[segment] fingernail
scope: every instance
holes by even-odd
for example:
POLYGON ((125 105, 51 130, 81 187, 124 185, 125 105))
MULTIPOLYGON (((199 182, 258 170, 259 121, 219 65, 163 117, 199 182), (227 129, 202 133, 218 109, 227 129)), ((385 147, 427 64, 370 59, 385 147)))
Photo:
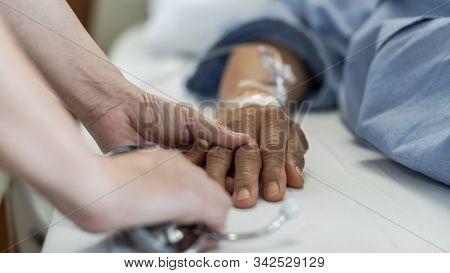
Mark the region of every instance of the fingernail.
POLYGON ((241 188, 238 192, 236 196, 236 200, 241 200, 250 198, 250 192, 248 188, 241 188))
POLYGON ((303 171, 298 167, 296 167, 296 170, 300 177, 303 177, 303 171))
POLYGON ((280 189, 277 181, 271 181, 273 182, 269 182, 267 186, 267 193, 269 197, 276 195, 279 193, 280 189))

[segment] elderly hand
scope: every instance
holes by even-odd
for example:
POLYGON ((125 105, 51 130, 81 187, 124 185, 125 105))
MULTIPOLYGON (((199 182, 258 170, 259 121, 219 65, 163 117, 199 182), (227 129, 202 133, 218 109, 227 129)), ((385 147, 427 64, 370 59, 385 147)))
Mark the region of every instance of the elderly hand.
POLYGON ((140 90, 130 84, 126 87, 121 89, 120 98, 113 98, 107 101, 102 101, 103 105, 96 108, 96 112, 83 122, 104 152, 119 146, 131 145, 145 141, 154 142, 166 148, 176 148, 183 149, 192 145, 198 139, 204 139, 211 143, 229 148, 234 148, 246 143, 249 139, 246 135, 232 132, 227 128, 207 119, 198 112, 192 108, 163 99, 140 90))
POLYGON ((235 109, 225 108, 220 111, 219 118, 220 122, 232 130, 250 135, 252 139, 247 144, 240 147, 235 151, 221 147, 213 147, 207 152, 206 161, 206 170, 209 175, 232 194, 235 207, 248 208, 254 206, 258 198, 259 192, 259 181, 262 180, 262 191, 264 199, 268 201, 280 201, 283 197, 287 186, 300 189, 304 183, 302 172, 304 165, 304 155, 308 148, 308 143, 304 134, 298 125, 287 116, 283 110, 276 106, 268 105, 249 104, 235 109))

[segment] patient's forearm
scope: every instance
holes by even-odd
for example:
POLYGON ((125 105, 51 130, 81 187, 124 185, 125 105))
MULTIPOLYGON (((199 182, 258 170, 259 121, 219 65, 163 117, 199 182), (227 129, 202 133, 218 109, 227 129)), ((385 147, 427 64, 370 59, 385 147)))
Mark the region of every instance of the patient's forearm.
POLYGON ((7 22, 30 57, 37 65, 47 79, 72 112, 79 117, 82 121, 90 118, 93 110, 100 112, 105 108, 110 108, 119 103, 122 99, 117 97, 123 89, 130 86, 113 64, 109 62, 106 56, 93 40, 83 27, 66 2, 61 0, 3 0, 0 4, 0 10, 7 22))
MULTIPOLYGON (((19 176, 27 179, 35 186, 46 193, 48 197, 53 196, 53 201, 59 203, 55 199, 68 197, 61 193, 72 192, 75 197, 82 189, 81 184, 94 178, 98 160, 83 144, 79 133, 72 119, 51 93, 50 89, 31 63, 20 50, 19 46, 11 37, 0 18, 0 84, 0 166, 19 176), (75 183, 79 187, 74 187, 75 183)), ((86 193, 80 192, 78 196, 82 196, 86 193)))
POLYGON ((288 94, 288 100, 293 100, 297 101, 304 97, 311 85, 307 83, 302 84, 309 76, 306 66, 294 55, 284 48, 276 45, 264 43, 256 43, 254 44, 244 44, 233 51, 229 59, 221 83, 219 94, 220 100, 231 100, 244 94, 249 93, 257 93, 263 91, 256 88, 239 88, 239 82, 243 80, 254 80, 263 83, 269 83, 271 75, 267 68, 263 67, 261 55, 258 51, 258 46, 263 45, 267 47, 276 49, 281 55, 284 63, 290 65, 293 73, 296 78, 296 82, 287 86, 288 94))

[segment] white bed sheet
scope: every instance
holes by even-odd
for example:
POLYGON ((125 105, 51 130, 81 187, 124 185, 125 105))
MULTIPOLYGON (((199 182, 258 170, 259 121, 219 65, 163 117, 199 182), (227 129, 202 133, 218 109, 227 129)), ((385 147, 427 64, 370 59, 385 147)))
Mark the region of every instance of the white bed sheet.
MULTIPOLYGON (((303 127, 310 142, 310 149, 306 158, 306 183, 304 189, 298 190, 289 189, 286 196, 297 202, 300 208, 298 216, 278 232, 261 239, 231 243, 221 243, 213 251, 224 252, 450 252, 450 188, 409 170, 389 160, 377 152, 360 145, 342 123, 336 111, 309 114, 304 120, 303 127)), ((183 83, 185 78, 191 70, 192 62, 181 57, 169 56, 151 56, 148 49, 140 46, 140 29, 136 28, 126 33, 116 44, 112 54, 113 61, 122 69, 129 79, 147 90, 155 90, 143 82, 148 82, 181 101, 189 101, 193 98, 184 90, 183 83)), ((43 248, 43 252, 79 252, 88 249, 100 251, 113 251, 117 249, 97 245, 109 234, 90 234, 79 229, 68 220, 63 218, 56 210, 43 248)), ((280 205, 260 200, 255 208, 246 210, 232 209, 226 229, 236 231, 251 230, 267 222, 269 216, 275 216, 280 205)))

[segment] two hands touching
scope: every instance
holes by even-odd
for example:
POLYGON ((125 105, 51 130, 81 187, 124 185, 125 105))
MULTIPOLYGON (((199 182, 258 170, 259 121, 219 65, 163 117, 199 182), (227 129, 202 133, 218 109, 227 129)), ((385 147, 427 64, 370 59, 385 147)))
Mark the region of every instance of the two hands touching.
POLYGON ((248 208, 254 206, 259 197, 260 187, 264 199, 273 202, 282 200, 287 186, 294 188, 302 188, 304 183, 302 172, 305 163, 304 158, 308 145, 306 138, 299 126, 289 118, 283 110, 276 106, 256 105, 252 104, 233 109, 225 109, 221 110, 219 121, 234 131, 247 134, 251 137, 249 142, 244 145, 233 150, 215 145, 206 152, 204 165, 207 173, 232 195, 234 206, 241 208, 248 208))
MULTIPOLYGON (((160 208, 166 218, 157 219, 158 222, 188 217, 187 222, 203 221, 214 228, 222 228, 225 222, 227 212, 231 205, 241 208, 248 208, 254 206, 259 196, 260 180, 264 199, 271 201, 282 201, 287 186, 301 188, 304 182, 301 173, 304 166, 304 156, 308 145, 305 136, 297 124, 291 120, 281 108, 270 105, 266 106, 253 104, 235 108, 220 107, 218 124, 213 123, 191 108, 163 100, 135 89, 134 95, 120 104, 99 109, 111 109, 94 115, 91 121, 84 122, 104 152, 116 147, 133 144, 137 142, 150 141, 172 150, 162 150, 142 151, 132 154, 117 156, 117 162, 136 168, 142 167, 141 172, 158 166, 142 179, 149 179, 149 190, 152 194, 151 203, 152 215, 157 216, 155 208, 160 208), (157 199, 164 205, 157 206, 157 199), (167 200, 176 200, 169 205, 167 200), (125 157, 129 160, 118 159, 125 157), (179 150, 183 150, 184 157, 179 150)), ((129 194, 130 204, 137 207, 123 211, 141 211, 143 204, 137 203, 137 195, 129 194)), ((116 161, 116 156, 107 160, 116 161)), ((137 212, 136 217, 142 217, 137 212)), ((113 223, 105 226, 115 226, 113 223)))
MULTIPOLYGON (((0 8, 4 21, 0 20, 0 36, 4 42, 0 46, 0 57, 7 65, 0 78, 0 120, 2 136, 0 140, 0 163, 14 174, 25 178, 52 201, 59 210, 87 230, 96 231, 124 229, 139 225, 148 225, 170 221, 184 224, 202 221, 215 230, 223 229, 229 208, 233 205, 244 208, 253 206, 258 198, 260 178, 265 199, 271 201, 282 200, 286 186, 300 188, 304 182, 301 175, 307 143, 302 130, 277 106, 254 104, 220 108, 219 125, 207 119, 193 109, 147 94, 129 83, 96 45, 64 1, 44 0, 34 4, 26 0, 5 0, 9 5, 33 18, 40 18, 44 28, 4 5, 0 8), (94 156, 85 146, 72 119, 59 102, 48 94, 52 91, 76 117, 85 125, 104 152, 116 147, 144 141, 152 141, 166 148, 107 157, 94 156), (185 154, 177 151, 191 147, 185 154), (28 79, 24 82, 17 74, 28 79), (205 168, 197 167, 192 161, 205 168), (226 191, 232 193, 232 200, 226 191)), ((237 84, 243 77, 263 81, 267 76, 252 48, 244 47, 235 51, 226 68, 220 93, 222 103, 255 93, 266 95, 263 90, 239 88, 237 84)), ((301 79, 301 64, 286 53, 286 60, 290 61, 297 78, 301 79)), ((303 96, 301 89, 292 99, 297 101, 303 96)))
MULTIPOLYGON (((250 141, 249 135, 234 132, 227 128, 209 120, 192 108, 171 102, 149 94, 130 85, 128 89, 123 89, 122 93, 129 92, 126 99, 120 100, 120 104, 101 105, 102 112, 92 112, 89 119, 82 122, 91 133, 104 153, 114 148, 149 141, 160 145, 163 149, 142 150, 126 154, 100 158, 107 177, 100 179, 105 181, 105 188, 101 191, 109 194, 98 201, 84 214, 78 213, 79 218, 73 217, 83 228, 93 231, 100 231, 108 229, 122 229, 137 225, 149 225, 172 221, 182 224, 189 224, 197 222, 203 222, 213 229, 218 230, 223 228, 232 203, 226 192, 200 167, 192 163, 198 147, 195 142, 201 139, 218 146, 232 150, 250 141)), ((107 104, 114 100, 101 102, 107 104)))
POLYGON ((84 228, 96 231, 110 228, 119 229, 131 226, 173 221, 186 224, 201 221, 214 229, 223 229, 228 211, 233 204, 241 209, 254 206, 259 196, 259 187, 261 179, 263 196, 267 201, 280 201, 283 197, 287 186, 301 188, 304 182, 301 174, 304 164, 304 155, 307 149, 307 141, 301 129, 279 107, 273 106, 249 105, 233 109, 223 108, 220 112, 219 124, 213 123, 191 108, 163 100, 144 93, 140 93, 140 101, 132 99, 114 107, 102 114, 97 115, 93 122, 84 122, 104 152, 119 146, 135 144, 137 136, 139 142, 150 141, 157 143, 168 149, 145 150, 103 159, 109 181, 108 188, 102 191, 112 193, 95 204, 87 215, 81 214, 80 222, 84 228), (152 215, 151 222, 147 219, 142 215, 152 215), (114 188, 120 188, 116 194, 114 188))
MULTIPOLYGON (((258 88, 239 87, 236 83, 247 77, 255 78, 263 81, 267 77, 255 49, 256 45, 245 45, 237 48, 230 58, 224 73, 219 93, 218 124, 213 123, 191 108, 161 99, 130 86, 121 90, 132 90, 126 98, 103 101, 103 112, 95 113, 84 123, 90 131, 104 152, 116 147, 149 141, 157 143, 165 148, 183 150, 186 158, 177 158, 178 162, 169 161, 165 166, 154 170, 154 173, 176 171, 176 177, 188 178, 188 173, 197 173, 203 176, 203 181, 208 181, 209 187, 216 190, 213 196, 215 200, 228 200, 220 206, 201 206, 192 207, 195 202, 185 207, 202 214, 203 218, 197 215, 198 220, 202 220, 215 227, 224 226, 226 213, 232 204, 240 208, 249 208, 255 205, 261 192, 264 199, 273 202, 283 200, 287 187, 302 188, 304 183, 302 172, 305 163, 304 156, 308 148, 308 142, 302 130, 276 102, 277 98, 258 88), (241 103, 243 98, 254 96, 263 96, 269 104, 251 103, 241 103), (205 214, 218 217, 213 219, 206 218, 205 214), (223 188, 231 197, 225 198, 223 188), (110 104, 116 100, 120 104, 110 104), (200 166, 204 171, 194 165, 200 166)), ((307 76, 305 67, 285 50, 280 49, 285 60, 289 62, 300 81, 307 76)), ((299 101, 310 86, 304 86, 298 90, 294 90, 288 100, 299 101)), ((204 186, 192 180, 190 192, 198 194, 198 199, 207 201, 199 190, 204 186)), ((160 150, 152 152, 159 158, 174 151, 160 150)), ((174 203, 184 203, 182 198, 176 198, 174 203)), ((180 185, 181 193, 184 186, 180 185)), ((182 215, 196 215, 186 213, 182 215)))
MULTIPOLYGON (((130 145, 146 141, 154 142, 167 149, 144 151, 103 159, 112 170, 122 170, 130 175, 120 180, 124 183, 134 174, 144 173, 136 182, 122 188, 119 199, 108 196, 105 207, 112 207, 119 202, 121 210, 109 210, 105 208, 97 210, 93 217, 88 214, 88 221, 79 221, 89 223, 88 229, 99 230, 107 228, 122 228, 137 224, 148 224, 148 220, 141 215, 152 215, 153 224, 170 220, 185 223, 202 221, 215 229, 223 228, 229 208, 233 205, 240 208, 248 208, 254 206, 258 199, 261 184, 263 198, 268 201, 281 201, 287 187, 302 188, 304 181, 302 175, 304 164, 304 155, 308 147, 308 143, 301 129, 279 106, 254 104, 236 105, 223 100, 219 107, 218 123, 210 121, 194 109, 162 99, 144 92, 129 84, 119 93, 122 99, 111 99, 98 102, 100 112, 92 112, 83 122, 104 152, 120 146, 130 145), (112 211, 116 217, 107 216, 104 211, 112 211)), ((241 94, 262 94, 261 90, 236 90, 241 94)), ((113 177, 111 181, 119 181, 113 177)), ((112 171, 106 173, 118 173, 112 171)))

